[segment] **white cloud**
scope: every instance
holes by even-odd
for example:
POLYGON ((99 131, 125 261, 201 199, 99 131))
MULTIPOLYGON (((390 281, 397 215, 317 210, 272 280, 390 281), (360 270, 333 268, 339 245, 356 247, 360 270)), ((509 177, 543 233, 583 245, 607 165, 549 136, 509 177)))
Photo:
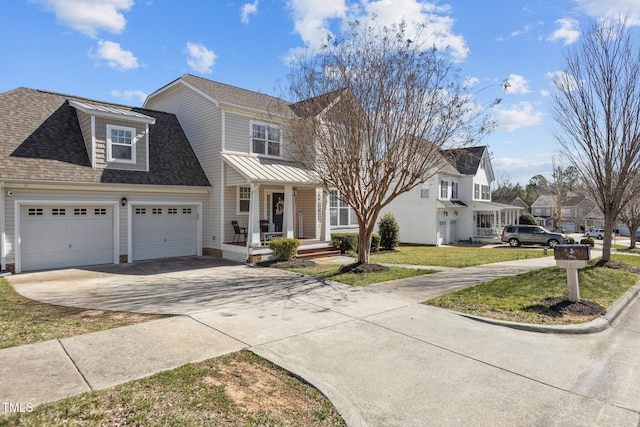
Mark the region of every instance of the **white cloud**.
POLYGON ((257 8, 259 1, 260 0, 256 0, 252 3, 248 3, 244 4, 241 10, 241 22, 248 24, 250 16, 256 14, 257 12, 257 8))
POLYGON ((501 105, 494 107, 494 117, 498 124, 499 129, 503 129, 509 132, 525 127, 537 125, 541 123, 543 118, 543 113, 539 111, 535 111, 532 103, 528 102, 521 102, 516 104, 509 109, 502 108, 501 105))
POLYGON ((426 24, 426 28, 421 31, 422 40, 430 46, 436 41, 441 48, 447 47, 451 49, 452 54, 460 60, 465 58, 468 53, 464 38, 453 31, 454 21, 448 14, 452 11, 448 6, 438 6, 435 2, 431 3, 423 0, 361 0, 356 4, 347 6, 344 0, 288 0, 287 6, 292 10, 295 32, 299 34, 306 46, 312 49, 317 49, 326 41, 327 35, 331 34, 332 20, 337 20, 335 27, 340 28, 353 19, 365 20, 376 14, 378 24, 389 26, 404 19, 407 26, 406 30, 409 35, 417 34, 420 24, 426 24))
POLYGON ((504 86, 506 87, 505 92, 510 93, 526 94, 531 92, 528 87, 528 83, 526 79, 522 76, 514 74, 510 74, 507 80, 509 84, 504 86))
POLYGON ((188 65, 195 71, 201 73, 210 73, 217 57, 213 51, 208 49, 204 45, 195 43, 187 42, 187 47, 189 58, 187 61, 188 65))
POLYGON ((570 18, 560 19, 554 21, 561 27, 546 39, 552 41, 562 40, 564 45, 568 45, 574 43, 579 39, 580 35, 579 24, 577 20, 570 18))
POLYGON ((122 91, 113 89, 111 92, 111 95, 117 98, 121 99, 125 101, 129 101, 135 98, 139 99, 143 103, 146 99, 148 95, 147 93, 141 90, 126 90, 122 91))
POLYGON ((124 71, 135 69, 139 67, 137 58, 130 52, 122 49, 119 43, 108 41, 99 41, 97 53, 91 55, 95 58, 105 60, 108 66, 112 68, 124 71))
POLYGON ((630 25, 640 25, 640 3, 636 0, 609 0, 605 1, 601 0, 575 0, 579 7, 589 15, 589 16, 597 18, 617 18, 620 16, 627 16, 630 25))
POLYGON ((495 169, 503 169, 507 171, 519 171, 529 169, 538 169, 551 164, 554 153, 537 153, 539 154, 529 155, 527 157, 519 158, 504 157, 492 158, 491 162, 495 169))
POLYGON ((128 11, 134 4, 133 0, 30 0, 33 2, 43 4, 47 10, 53 12, 58 20, 61 24, 81 32, 93 38, 97 37, 98 32, 104 30, 111 33, 118 34, 122 32, 126 25, 126 20, 122 12, 128 11))
POLYGON ((556 71, 552 72, 548 72, 546 75, 547 78, 551 79, 556 87, 559 85, 565 90, 572 91, 576 89, 581 86, 581 82, 577 81, 574 76, 570 75, 563 71, 556 71))

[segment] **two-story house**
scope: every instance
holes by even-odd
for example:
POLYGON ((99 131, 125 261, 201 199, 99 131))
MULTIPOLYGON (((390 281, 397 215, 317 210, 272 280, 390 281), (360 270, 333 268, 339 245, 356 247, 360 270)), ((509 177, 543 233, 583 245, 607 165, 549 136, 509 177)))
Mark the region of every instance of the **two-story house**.
POLYGON ((548 228, 560 228, 568 232, 578 232, 588 224, 592 218, 594 210, 597 211, 597 205, 589 198, 571 193, 566 198, 566 200, 559 202, 555 195, 541 195, 531 204, 531 212, 539 224, 548 228))
POLYGON ((143 108, 135 108, 38 90, 19 88, 0 94, 0 160, 0 246, 2 270, 19 272, 33 270, 121 262, 178 256, 200 255, 202 251, 202 220, 207 214, 207 200, 212 188, 175 115, 143 108))
POLYGON ((441 166, 427 182, 398 197, 384 209, 382 213, 391 212, 400 226, 400 238, 401 242, 437 245, 453 243, 459 241, 478 240, 491 242, 498 241, 501 228, 505 223, 515 223, 522 207, 491 202, 490 187, 494 177, 488 150, 486 146, 480 146, 447 150, 443 150, 441 166))
POLYGON ((350 224, 353 220, 343 210, 338 201, 323 190, 313 175, 293 162, 287 154, 291 148, 287 139, 286 124, 294 113, 290 104, 279 98, 223 84, 187 74, 152 93, 145 102, 145 107, 170 112, 177 116, 213 188, 206 202, 208 214, 203 223, 203 252, 239 261, 257 261, 270 252, 266 244, 269 238, 276 236, 303 238, 303 245, 327 246, 330 239, 330 224, 350 224), (243 235, 238 238, 233 222, 237 223, 243 235))

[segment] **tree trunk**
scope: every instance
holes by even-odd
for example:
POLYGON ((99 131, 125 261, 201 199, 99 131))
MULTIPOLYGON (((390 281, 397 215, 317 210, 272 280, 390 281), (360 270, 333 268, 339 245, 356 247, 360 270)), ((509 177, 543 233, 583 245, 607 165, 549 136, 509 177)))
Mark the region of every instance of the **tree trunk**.
POLYGON ((373 231, 373 227, 368 226, 359 220, 359 228, 358 251, 358 263, 364 264, 368 264, 370 262, 371 242, 371 236, 373 231))
POLYGON ((611 260, 612 246, 613 224, 613 218, 609 213, 605 213, 605 223, 603 241, 603 245, 601 261, 603 263, 607 262, 611 260))

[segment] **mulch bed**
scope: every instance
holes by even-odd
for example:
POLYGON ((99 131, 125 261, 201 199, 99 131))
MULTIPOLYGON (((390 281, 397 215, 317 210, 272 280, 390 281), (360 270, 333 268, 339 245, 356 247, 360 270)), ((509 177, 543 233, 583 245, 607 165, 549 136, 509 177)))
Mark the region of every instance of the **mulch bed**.
POLYGON ((292 259, 294 260, 280 262, 274 261, 264 261, 256 264, 262 267, 281 268, 285 269, 290 268, 303 268, 314 267, 317 265, 316 262, 311 259, 292 259))
POLYGON ((596 316, 606 314, 606 309, 593 301, 582 299, 578 302, 572 302, 565 298, 557 297, 552 297, 544 300, 544 305, 553 311, 563 316, 596 316))
POLYGON ((359 274, 389 271, 389 267, 377 264, 366 263, 355 263, 346 265, 340 268, 339 273, 346 273, 359 274))

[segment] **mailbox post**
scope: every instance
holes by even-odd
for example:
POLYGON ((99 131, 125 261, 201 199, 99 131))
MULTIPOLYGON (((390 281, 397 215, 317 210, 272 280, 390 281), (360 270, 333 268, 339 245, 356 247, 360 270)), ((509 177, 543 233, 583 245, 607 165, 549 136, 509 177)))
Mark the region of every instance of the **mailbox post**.
POLYGON ((573 302, 579 302, 580 300, 579 290, 578 269, 586 267, 590 258, 590 245, 556 245, 554 248, 554 256, 557 266, 567 269, 567 279, 569 295, 568 299, 573 302))

